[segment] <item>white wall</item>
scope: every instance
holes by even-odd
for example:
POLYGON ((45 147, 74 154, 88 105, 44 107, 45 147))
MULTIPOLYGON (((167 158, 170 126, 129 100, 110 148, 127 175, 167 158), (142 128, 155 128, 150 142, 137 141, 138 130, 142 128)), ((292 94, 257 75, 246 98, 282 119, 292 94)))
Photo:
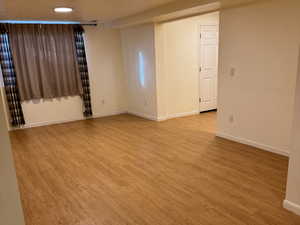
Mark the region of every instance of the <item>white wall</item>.
POLYGON ((156 25, 156 37, 157 67, 158 93, 158 110, 160 119, 170 118, 179 116, 199 113, 199 72, 200 36, 200 25, 219 25, 219 12, 210 14, 159 24, 156 25))
MULTIPOLYGON (((7 128, 5 118, 4 108, 4 104, 2 100, 2 96, 0 96, 0 224, 11 225, 24 225, 24 219, 22 210, 21 205, 20 198, 13 161, 7 128)), ((0 83, 0 88, 2 89, 1 81, 0 83)))
POLYGON ((127 77, 128 109, 129 112, 135 114, 151 119, 156 119, 157 117, 156 85, 156 69, 155 65, 154 36, 154 24, 149 24, 140 26, 128 28, 121 30, 122 37, 123 55, 126 77, 127 77))
MULTIPOLYGON (((106 29, 98 27, 86 26, 85 29, 86 48, 89 71, 91 90, 93 112, 95 117, 110 115, 121 113, 127 111, 127 99, 125 94, 126 90, 126 85, 123 68, 121 41, 120 36, 120 31, 115 29, 106 29)), ((26 127, 35 126, 66 121, 70 121, 83 119, 82 99, 78 96, 70 97, 50 100, 30 101, 22 104, 24 115, 26 122, 26 127)))
POLYGON ((220 50, 218 116, 218 134, 225 137, 257 146, 264 149, 281 153, 287 155, 290 151, 291 135, 298 57, 298 48, 300 41, 300 31, 299 26, 300 16, 299 12, 300 4, 298 0, 277 0, 273 1, 265 1, 253 5, 221 11, 220 18, 220 50), (231 68, 235 68, 236 72, 234 76, 229 75, 231 68))

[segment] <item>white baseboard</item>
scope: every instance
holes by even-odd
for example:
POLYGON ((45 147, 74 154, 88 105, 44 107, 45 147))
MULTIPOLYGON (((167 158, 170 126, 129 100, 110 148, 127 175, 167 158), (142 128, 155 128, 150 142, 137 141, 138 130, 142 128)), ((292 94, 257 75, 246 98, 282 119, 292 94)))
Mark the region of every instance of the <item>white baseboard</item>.
MULTIPOLYGON (((122 110, 124 111, 119 111, 108 113, 102 113, 94 114, 92 118, 99 118, 109 116, 118 115, 122 114, 127 113, 137 116, 154 121, 162 121, 174 118, 189 116, 198 114, 200 112, 196 111, 181 113, 174 114, 172 115, 167 117, 157 118, 157 116, 150 115, 133 111, 127 111, 129 112, 122 110)), ((19 128, 10 128, 9 130, 27 129, 30 128, 45 126, 59 124, 65 123, 78 121, 87 119, 83 117, 82 118, 72 119, 67 120, 47 121, 40 122, 28 124, 19 128)))
POLYGON ((171 119, 183 117, 195 115, 199 114, 199 111, 197 110, 189 112, 178 113, 166 116, 167 117, 159 117, 158 116, 157 121, 163 121, 171 119))
POLYGON ((173 114, 165 117, 159 117, 142 113, 137 112, 133 111, 129 111, 128 113, 134 115, 147 119, 155 121, 164 121, 170 119, 178 118, 183 117, 194 115, 196 115, 200 113, 197 111, 188 112, 180 113, 173 114))
MULTIPOLYGON (((17 128, 9 128, 9 131, 23 129, 27 129, 37 127, 53 125, 57 124, 61 124, 66 123, 79 121, 84 120, 88 119, 87 118, 81 117, 81 118, 72 119, 64 120, 50 121, 36 122, 38 123, 25 124, 24 126, 17 128)), ((94 114, 92 118, 97 118, 110 116, 123 114, 128 112, 124 111, 115 111, 117 112, 107 113, 103 114, 103 113, 94 114)))
POLYGON ((78 121, 86 119, 82 117, 83 118, 73 119, 65 120, 49 121, 40 122, 28 124, 26 124, 22 127, 19 129, 24 129, 38 127, 52 125, 66 123, 78 121))
POLYGON ((281 155, 289 157, 289 153, 281 150, 279 149, 274 148, 274 147, 259 143, 253 141, 238 137, 235 137, 227 134, 221 133, 217 133, 216 136, 219 137, 233 141, 247 145, 261 149, 267 151, 281 155))
POLYGON ((120 110, 122 111, 117 111, 109 113, 101 113, 95 114, 94 113, 93 118, 98 118, 112 116, 123 114, 125 114, 128 112, 124 110, 120 110))
POLYGON ((150 115, 143 113, 133 111, 129 111, 126 113, 130 114, 140 117, 151 120, 156 121, 158 121, 157 117, 152 115, 150 115))
POLYGON ((284 208, 298 215, 300 215, 300 205, 293 203, 287 200, 284 200, 283 205, 284 208))
POLYGON ((183 117, 195 115, 199 114, 199 112, 197 109, 196 111, 186 112, 173 114, 168 116, 167 119, 170 119, 183 117))

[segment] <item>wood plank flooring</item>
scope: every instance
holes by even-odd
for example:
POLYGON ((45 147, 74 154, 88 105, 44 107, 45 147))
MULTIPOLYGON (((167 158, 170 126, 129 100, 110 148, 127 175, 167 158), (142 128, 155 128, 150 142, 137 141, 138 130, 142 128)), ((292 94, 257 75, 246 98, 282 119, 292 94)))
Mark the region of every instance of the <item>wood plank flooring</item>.
POLYGON ((148 121, 131 115, 123 115, 44 127, 13 131, 11 135, 14 155, 24 211, 27 225, 296 225, 300 224, 300 218, 282 208, 282 202, 285 196, 286 177, 288 165, 288 158, 215 137, 216 113, 204 114, 161 122, 148 121))

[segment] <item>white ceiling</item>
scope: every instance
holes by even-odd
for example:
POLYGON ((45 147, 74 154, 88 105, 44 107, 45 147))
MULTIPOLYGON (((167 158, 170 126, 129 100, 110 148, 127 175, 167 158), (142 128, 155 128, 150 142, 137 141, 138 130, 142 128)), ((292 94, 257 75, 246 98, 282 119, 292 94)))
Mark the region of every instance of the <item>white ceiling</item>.
POLYGON ((134 15, 111 21, 108 24, 113 27, 117 27, 119 28, 137 25, 140 24, 152 22, 161 22, 179 19, 211 12, 223 10, 234 7, 241 7, 245 5, 254 4, 258 2, 271 1, 273 0, 175 0, 177 1, 172 1, 159 7, 138 13, 134 15))
POLYGON ((83 20, 87 21, 89 20, 108 21, 128 16, 161 6, 175 0, 0 0, 0 19, 3 20, 83 20), (73 7, 74 12, 66 14, 53 13, 53 8, 60 6, 73 7))
POLYGON ((169 20, 198 14, 213 11, 220 10, 232 7, 242 6, 244 4, 249 4, 272 0, 0 0, 0 20, 56 20, 91 21, 95 20, 99 23, 104 23, 116 27, 122 27, 135 25, 150 22, 156 22, 168 19, 169 20), (56 13, 52 10, 56 7, 70 7, 75 10, 71 13, 56 13))

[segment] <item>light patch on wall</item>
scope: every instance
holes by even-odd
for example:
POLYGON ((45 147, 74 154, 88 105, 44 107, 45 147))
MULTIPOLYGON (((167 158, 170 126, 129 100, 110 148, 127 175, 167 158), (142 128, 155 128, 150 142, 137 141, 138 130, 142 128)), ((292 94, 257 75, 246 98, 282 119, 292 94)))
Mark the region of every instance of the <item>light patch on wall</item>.
POLYGON ((138 53, 138 57, 139 65, 138 63, 139 69, 139 80, 142 87, 145 87, 145 65, 144 56, 142 52, 140 50, 138 53))

